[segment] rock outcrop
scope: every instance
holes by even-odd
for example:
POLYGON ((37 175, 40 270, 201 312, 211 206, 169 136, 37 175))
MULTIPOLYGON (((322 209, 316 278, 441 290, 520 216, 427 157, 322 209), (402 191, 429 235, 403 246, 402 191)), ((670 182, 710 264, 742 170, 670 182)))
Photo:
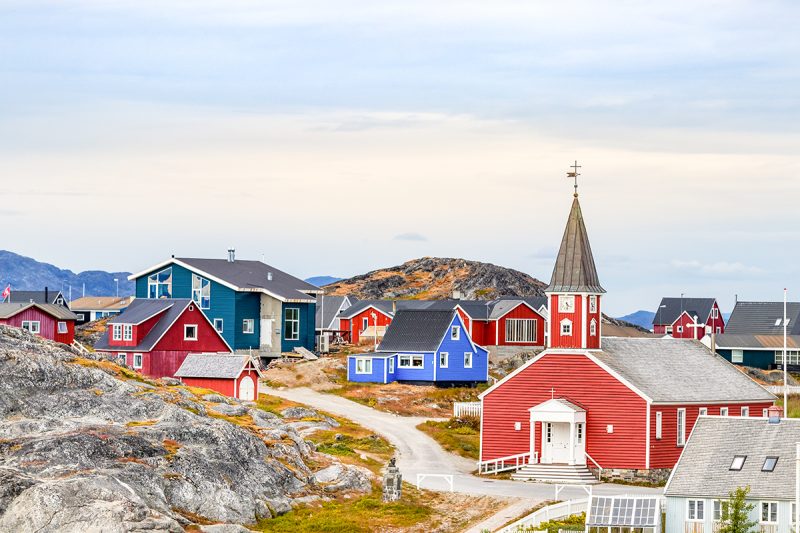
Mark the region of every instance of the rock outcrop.
MULTIPOLYGON (((0 326, 0 531, 181 531, 191 523, 250 524, 289 510, 295 501, 338 490, 361 491, 370 490, 370 474, 361 469, 333 462, 329 456, 320 457, 294 426, 307 427, 308 421, 293 421, 258 408, 255 404, 227 400, 210 403, 186 388, 149 382, 109 362, 83 359, 62 345, 44 341, 18 329, 0 326), (314 464, 327 466, 317 476, 308 465, 312 455, 314 464), (236 416, 241 425, 227 421, 236 416)), ((329 424, 325 417, 316 412, 317 424, 329 424)))

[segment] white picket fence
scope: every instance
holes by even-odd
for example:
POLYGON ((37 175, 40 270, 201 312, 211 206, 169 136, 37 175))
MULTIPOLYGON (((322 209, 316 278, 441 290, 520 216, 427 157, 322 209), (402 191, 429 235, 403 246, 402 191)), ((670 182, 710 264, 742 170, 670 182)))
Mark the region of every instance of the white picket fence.
POLYGON ((785 387, 781 385, 775 386, 764 386, 770 392, 777 395, 782 395, 784 391, 784 388, 786 388, 788 394, 800 394, 800 386, 791 386, 785 387))
POLYGON ((468 416, 481 417, 481 402, 454 402, 453 407, 454 417, 468 416))
POLYGON ((533 530, 542 523, 554 519, 562 518, 587 511, 589 498, 583 498, 581 499, 574 499, 544 507, 500 530, 499 533, 513 533, 526 530, 533 530))

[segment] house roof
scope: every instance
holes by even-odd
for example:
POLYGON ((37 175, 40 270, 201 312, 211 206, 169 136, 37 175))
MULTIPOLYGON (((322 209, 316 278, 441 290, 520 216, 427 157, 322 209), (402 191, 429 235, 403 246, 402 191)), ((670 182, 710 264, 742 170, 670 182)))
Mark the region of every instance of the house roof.
POLYGON ((470 318, 477 320, 495 320, 503 316, 522 302, 524 302, 537 312, 543 307, 547 310, 548 302, 547 297, 528 297, 504 296, 490 301, 472 300, 462 300, 455 302, 470 318))
MULTIPOLYGON (((783 335, 783 302, 744 302, 737 302, 725 328, 726 333, 738 334, 783 335)), ((800 335, 800 302, 788 302, 786 315, 789 320, 787 328, 789 335, 800 335)))
POLYGON ((315 323, 317 329, 323 328, 330 329, 332 321, 339 315, 339 311, 349 308, 352 300, 347 296, 326 295, 316 294, 316 308, 315 323), (321 315, 324 311, 324 317, 321 315), (324 306, 323 304, 324 297, 324 306))
POLYGON ((122 298, 106 296, 88 296, 69 301, 69 306, 71 310, 85 311, 110 310, 120 310, 125 308, 133 301, 134 297, 122 297, 122 298))
POLYGON ((369 307, 374 307, 389 316, 393 316, 394 311, 407 310, 453 310, 460 301, 454 300, 360 300, 339 314, 340 318, 351 318, 362 312, 369 307))
POLYGON ((379 352, 428 352, 436 350, 445 336, 456 312, 452 310, 411 310, 405 309, 397 312, 390 326, 387 330, 378 348, 379 352))
MULTIPOLYGON (((174 375, 178 377, 203 378, 232 379, 238 378, 246 366, 251 360, 250 356, 246 355, 197 354, 188 354, 179 368, 174 375)), ((258 365, 254 365, 259 376, 261 375, 258 365)))
POLYGON ((782 419, 779 424, 769 424, 765 418, 719 417, 700 417, 696 423, 684 450, 665 489, 665 496, 695 496, 727 499, 729 492, 739 487, 750 486, 749 498, 765 500, 793 500, 795 496, 795 443, 800 441, 800 419, 782 419), (764 461, 767 456, 779 457, 773 472, 762 472, 764 461), (747 455, 741 471, 729 470, 735 455, 747 455))
MULTIPOLYGON (((780 350, 783 346, 783 335, 762 335, 734 334, 727 333, 716 335, 715 341, 717 348, 728 349, 753 349, 780 350)), ((800 335, 787 335, 787 348, 794 349, 800 348, 800 335)))
POLYGON ((35 307, 57 319, 64 320, 76 320, 77 316, 64 306, 56 304, 51 304, 24 302, 18 303, 0 303, 0 319, 4 319, 12 317, 29 308, 35 307))
POLYGON ((576 193, 574 198, 549 286, 545 288, 547 292, 577 292, 606 293, 600 284, 578 198, 576 193))
POLYGON ((755 401, 772 401, 776 397, 756 383, 723 358, 713 354, 699 341, 668 338, 604 338, 602 340, 602 350, 590 352, 598 361, 612 370, 656 403, 709 403, 755 401))
POLYGON ((12 290, 7 303, 29 303, 31 302, 45 304, 54 304, 60 295, 61 296, 64 301, 60 291, 53 290, 48 292, 47 298, 45 298, 45 291, 34 291, 12 290))
POLYGON ((653 319, 653 324, 664 325, 672 325, 684 311, 691 317, 697 316, 700 323, 705 323, 709 316, 712 308, 717 299, 714 298, 697 298, 663 297, 653 319))
POLYGON ((176 305, 185 307, 192 301, 189 299, 136 299, 123 313, 116 315, 109 319, 108 323, 133 324, 139 324, 176 305))

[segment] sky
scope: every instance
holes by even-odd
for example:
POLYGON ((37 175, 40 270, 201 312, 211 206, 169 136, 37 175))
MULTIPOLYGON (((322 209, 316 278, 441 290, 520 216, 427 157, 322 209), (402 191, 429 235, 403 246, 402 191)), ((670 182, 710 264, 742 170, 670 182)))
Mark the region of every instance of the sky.
POLYGON ((301 278, 317 275, 346 277, 422 256, 461 257, 511 267, 548 281, 571 202, 572 184, 565 174, 575 159, 581 165, 580 202, 606 296, 604 310, 616 317, 641 308, 655 310, 662 295, 715 296, 729 312, 735 299, 780 300, 784 286, 800 301, 800 35, 791 24, 800 18, 800 3, 789 1, 516 1, 194 0, 0 1, 0 219, 3 248, 76 271, 91 269, 139 271, 170 256, 222 257, 233 246, 239 258, 260 259, 301 278))

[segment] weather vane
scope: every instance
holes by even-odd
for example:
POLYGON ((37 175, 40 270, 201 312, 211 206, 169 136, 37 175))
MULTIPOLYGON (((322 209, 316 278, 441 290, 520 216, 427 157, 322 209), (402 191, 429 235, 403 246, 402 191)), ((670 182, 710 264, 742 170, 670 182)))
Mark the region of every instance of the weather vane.
POLYGON ((574 178, 574 196, 578 198, 578 193, 577 191, 578 187, 578 183, 577 179, 580 174, 577 170, 581 168, 581 166, 577 164, 577 159, 574 163, 570 168, 574 169, 571 172, 567 172, 567 177, 574 178))

